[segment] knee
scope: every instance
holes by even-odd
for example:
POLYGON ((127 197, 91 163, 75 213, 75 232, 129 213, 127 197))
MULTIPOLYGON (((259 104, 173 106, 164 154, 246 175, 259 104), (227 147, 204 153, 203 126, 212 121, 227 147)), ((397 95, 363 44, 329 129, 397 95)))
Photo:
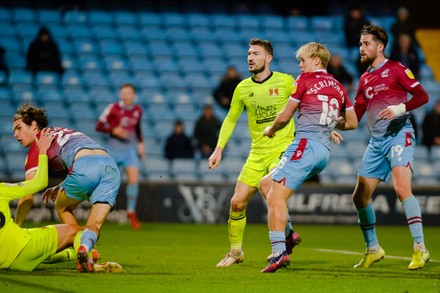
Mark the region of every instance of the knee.
POLYGON ((352 199, 354 203, 357 208, 361 208, 365 207, 369 204, 370 198, 369 193, 370 195, 370 189, 368 185, 369 184, 367 184, 361 180, 358 182, 354 192, 352 196, 352 199))
POLYGON ((266 176, 259 182, 259 186, 258 187, 260 192, 265 199, 267 199, 268 194, 270 190, 271 184, 271 177, 268 177, 266 176))
POLYGON ((232 211, 237 212, 242 211, 246 209, 247 203, 242 200, 238 199, 237 197, 233 196, 230 202, 230 204, 232 211))

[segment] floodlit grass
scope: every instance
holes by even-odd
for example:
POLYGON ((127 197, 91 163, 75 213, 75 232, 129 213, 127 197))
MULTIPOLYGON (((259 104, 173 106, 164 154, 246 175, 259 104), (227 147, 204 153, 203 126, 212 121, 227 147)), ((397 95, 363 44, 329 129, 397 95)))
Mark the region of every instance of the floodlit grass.
POLYGON ((228 250, 227 225, 212 225, 143 223, 140 231, 134 231, 128 226, 113 224, 105 224, 98 246, 103 261, 114 261, 123 265, 123 272, 115 274, 96 273, 92 274, 77 274, 75 262, 47 265, 41 265, 32 273, 0 271, 0 287, 2 292, 175 292, 440 292, 440 227, 425 227, 426 242, 431 253, 431 261, 420 271, 409 271, 407 268, 412 251, 412 241, 407 226, 391 227, 377 226, 380 243, 387 253, 385 259, 375 264, 372 268, 355 270, 351 267, 359 261, 364 248, 361 233, 357 226, 334 226, 300 225, 295 228, 301 234, 303 241, 293 252, 291 265, 272 274, 259 273, 266 265, 265 258, 271 251, 266 225, 248 225, 245 232, 244 248, 245 258, 244 263, 226 268, 216 268, 216 264, 228 250))

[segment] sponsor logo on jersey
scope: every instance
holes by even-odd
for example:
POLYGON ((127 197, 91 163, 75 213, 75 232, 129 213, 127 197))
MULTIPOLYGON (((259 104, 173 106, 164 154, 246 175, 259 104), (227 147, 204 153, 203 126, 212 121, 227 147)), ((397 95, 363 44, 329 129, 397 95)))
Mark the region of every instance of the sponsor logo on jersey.
POLYGON ((384 70, 381 74, 382 79, 383 78, 387 78, 389 73, 389 69, 384 70))
POLYGON ((279 91, 278 88, 273 88, 275 89, 269 89, 269 95, 272 96, 277 96, 279 95, 279 91))
POLYGON ((412 72, 408 67, 405 71, 406 75, 411 79, 415 79, 415 77, 412 72))

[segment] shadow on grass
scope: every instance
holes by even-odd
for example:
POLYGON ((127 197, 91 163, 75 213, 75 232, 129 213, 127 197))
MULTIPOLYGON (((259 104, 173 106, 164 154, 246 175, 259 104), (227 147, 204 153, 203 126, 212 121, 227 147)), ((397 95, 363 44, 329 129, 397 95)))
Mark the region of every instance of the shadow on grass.
MULTIPOLYGON (((9 277, 2 275, 4 276, 0 276, 0 282, 4 282, 5 283, 10 284, 11 288, 14 287, 15 289, 18 285, 19 286, 23 288, 23 292, 28 291, 34 291, 39 290, 47 292, 68 293, 75 292, 73 291, 67 290, 60 288, 55 288, 48 286, 43 285, 40 283, 33 282, 29 282, 22 280, 18 280, 15 278, 7 278, 9 277)), ((7 291, 8 289, 3 284, 2 286, 2 292, 3 290, 7 291)), ((23 275, 25 275, 24 272, 23 275)))

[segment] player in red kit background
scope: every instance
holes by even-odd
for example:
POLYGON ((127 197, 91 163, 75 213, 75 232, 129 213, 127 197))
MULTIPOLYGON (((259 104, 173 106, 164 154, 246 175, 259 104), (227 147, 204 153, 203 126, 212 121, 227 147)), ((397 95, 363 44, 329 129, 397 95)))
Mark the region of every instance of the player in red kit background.
POLYGON ((403 206, 411 234, 414 240, 414 252, 408 269, 413 270, 422 268, 429 259, 429 253, 425 246, 420 205, 412 193, 411 182, 413 161, 415 146, 414 130, 409 118, 409 111, 413 110, 428 102, 428 95, 409 69, 400 63, 385 58, 384 51, 388 42, 388 37, 386 32, 383 28, 372 25, 366 25, 362 30, 359 44, 360 48, 361 62, 368 67, 367 71, 361 76, 354 105, 355 111, 359 121, 366 112, 367 124, 371 137, 359 169, 357 183, 352 197, 358 213, 359 223, 367 247, 366 252, 361 260, 354 268, 366 268, 384 258, 385 252, 380 246, 377 237, 375 227, 376 218, 371 199, 373 193, 380 181, 387 181, 391 177, 396 194, 403 206), (409 101, 407 97, 408 92, 413 96, 409 101))
POLYGON ((139 105, 135 104, 136 94, 135 87, 131 84, 126 83, 121 86, 119 92, 120 101, 108 105, 101 114, 96 125, 96 130, 102 132, 109 133, 109 138, 108 149, 120 168, 124 168, 127 178, 127 185, 126 189, 127 203, 127 215, 131 222, 132 227, 136 230, 140 228, 140 224, 136 214, 136 208, 139 191, 138 175, 139 173, 139 159, 145 159, 146 153, 141 130, 142 109, 139 105))

